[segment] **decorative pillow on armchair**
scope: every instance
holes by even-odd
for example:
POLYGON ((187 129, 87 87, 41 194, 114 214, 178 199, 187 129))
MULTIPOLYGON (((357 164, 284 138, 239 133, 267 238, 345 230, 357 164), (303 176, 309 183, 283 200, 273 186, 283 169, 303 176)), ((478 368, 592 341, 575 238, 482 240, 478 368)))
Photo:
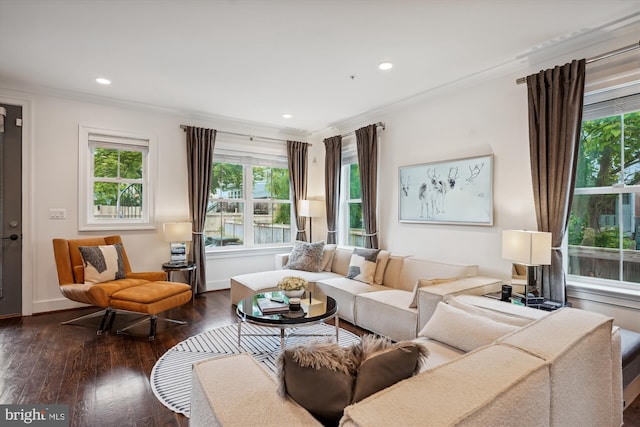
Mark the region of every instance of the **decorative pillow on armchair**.
POLYGON ((296 241, 292 250, 289 256, 287 264, 283 268, 287 269, 298 270, 313 272, 320 272, 323 258, 323 250, 325 243, 324 241, 313 243, 308 243, 300 241, 296 241))
POLYGON ((348 272, 346 277, 352 279, 370 284, 373 284, 376 267, 376 262, 380 249, 371 249, 355 248, 349 264, 348 272))
POLYGON ((124 265, 122 251, 122 244, 118 243, 113 245, 89 246, 81 246, 78 248, 82 256, 84 265, 84 280, 85 284, 93 284, 125 278, 124 265))

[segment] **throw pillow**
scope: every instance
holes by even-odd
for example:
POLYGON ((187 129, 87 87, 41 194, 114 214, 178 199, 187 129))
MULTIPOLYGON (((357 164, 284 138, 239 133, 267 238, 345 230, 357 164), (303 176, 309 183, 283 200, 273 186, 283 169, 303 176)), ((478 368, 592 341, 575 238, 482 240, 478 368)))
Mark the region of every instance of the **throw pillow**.
POLYGON ((373 283, 375 285, 380 285, 383 283, 384 275, 391 253, 389 251, 381 250, 378 254, 376 261, 376 266, 373 283))
POLYGON ((352 279, 371 284, 373 284, 374 275, 375 273, 377 256, 381 249, 371 249, 355 248, 351 258, 348 270, 346 277, 352 279))
POLYGON ((354 345, 352 349, 358 368, 354 389, 352 404, 357 402, 396 383, 412 376, 419 372, 428 354, 427 348, 419 343, 411 341, 403 341, 395 343, 386 338, 369 335, 365 335, 359 344, 354 345))
POLYGON ((278 377, 279 387, 278 391, 281 396, 288 395, 325 425, 337 425, 339 420, 342 416, 344 408, 352 402, 354 379, 356 368, 350 349, 340 347, 337 343, 313 342, 306 346, 299 346, 292 349, 285 349, 278 358, 278 364, 279 372, 278 377))
POLYGON ((323 249, 323 256, 321 264, 321 271, 331 271, 332 266, 332 262, 336 251, 337 245, 335 244, 326 244, 323 249))
POLYGON ((316 272, 320 271, 323 255, 324 241, 312 243, 308 243, 300 241, 296 241, 292 250, 289 256, 287 264, 283 268, 287 269, 307 271, 312 272, 316 272))
POLYGON ((449 278, 443 278, 425 279, 421 279, 417 280, 414 286, 412 297, 412 299, 410 303, 409 308, 417 308, 418 290, 421 287, 426 286, 430 286, 453 281, 458 279, 456 277, 449 278))
POLYGON ((494 321, 486 317, 469 313, 439 301, 431 318, 418 335, 424 337, 432 339, 456 348, 465 352, 471 351, 475 349, 492 343, 499 338, 520 328, 519 327, 494 321))
POLYGON ((113 245, 89 246, 80 246, 79 249, 83 259, 84 269, 84 280, 85 284, 94 284, 119 279, 125 278, 124 265, 122 251, 122 244, 118 243, 113 245))

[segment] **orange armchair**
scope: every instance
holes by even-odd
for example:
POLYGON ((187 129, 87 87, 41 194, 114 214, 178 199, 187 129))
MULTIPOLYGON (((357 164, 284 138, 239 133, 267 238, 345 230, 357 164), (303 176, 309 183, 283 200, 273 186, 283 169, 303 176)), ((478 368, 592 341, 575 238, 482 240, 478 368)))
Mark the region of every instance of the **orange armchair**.
MULTIPOLYGON (((103 316, 97 332, 99 334, 111 328, 116 310, 133 311, 149 315, 151 320, 150 340, 155 336, 156 313, 187 303, 192 295, 190 286, 180 283, 166 282, 168 275, 164 272, 132 272, 130 264, 123 244, 122 256, 125 278, 93 284, 85 284, 84 275, 84 260, 78 247, 122 244, 121 236, 111 236, 71 240, 61 239, 53 239, 53 245, 60 290, 65 297, 74 301, 99 307, 103 310, 62 323, 67 324, 91 317, 103 316)), ((180 324, 185 322, 173 321, 180 324)))

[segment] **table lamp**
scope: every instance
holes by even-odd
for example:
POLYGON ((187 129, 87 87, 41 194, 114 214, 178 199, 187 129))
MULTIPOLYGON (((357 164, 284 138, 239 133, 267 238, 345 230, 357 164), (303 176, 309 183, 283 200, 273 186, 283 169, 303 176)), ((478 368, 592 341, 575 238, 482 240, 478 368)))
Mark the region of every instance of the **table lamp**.
POLYGON ((186 242, 192 241, 192 226, 191 222, 174 222, 172 223, 164 223, 163 226, 165 241, 170 242, 170 263, 175 264, 184 264, 187 260, 186 242))
MULTIPOLYGON (((537 289, 537 271, 540 265, 551 265, 551 249, 552 233, 521 230, 504 230, 502 236, 502 258, 509 260, 527 267, 527 279, 524 292, 525 298, 524 305, 529 305, 531 300, 529 296, 529 291, 537 289)), ((535 303, 541 303, 543 302, 536 298, 535 303)))
POLYGON ((324 202, 317 200, 300 200, 298 203, 298 216, 310 218, 309 221, 309 237, 308 241, 313 243, 312 234, 312 218, 317 217, 323 216, 323 210, 324 202))

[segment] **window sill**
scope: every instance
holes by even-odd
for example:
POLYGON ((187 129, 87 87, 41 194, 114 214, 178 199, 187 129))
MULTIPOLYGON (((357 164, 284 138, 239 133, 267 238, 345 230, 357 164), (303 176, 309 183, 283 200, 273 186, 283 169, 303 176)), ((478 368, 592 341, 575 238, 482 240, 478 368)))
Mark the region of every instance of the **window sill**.
POLYGON ((287 245, 285 246, 256 247, 250 248, 236 248, 226 247, 219 249, 206 249, 206 259, 220 259, 229 258, 250 257, 260 255, 274 254, 289 253, 292 249, 292 245, 287 245))
POLYGON ((617 287, 598 284, 573 281, 567 281, 567 297, 586 300, 629 308, 640 309, 640 290, 629 289, 621 287, 617 287))

